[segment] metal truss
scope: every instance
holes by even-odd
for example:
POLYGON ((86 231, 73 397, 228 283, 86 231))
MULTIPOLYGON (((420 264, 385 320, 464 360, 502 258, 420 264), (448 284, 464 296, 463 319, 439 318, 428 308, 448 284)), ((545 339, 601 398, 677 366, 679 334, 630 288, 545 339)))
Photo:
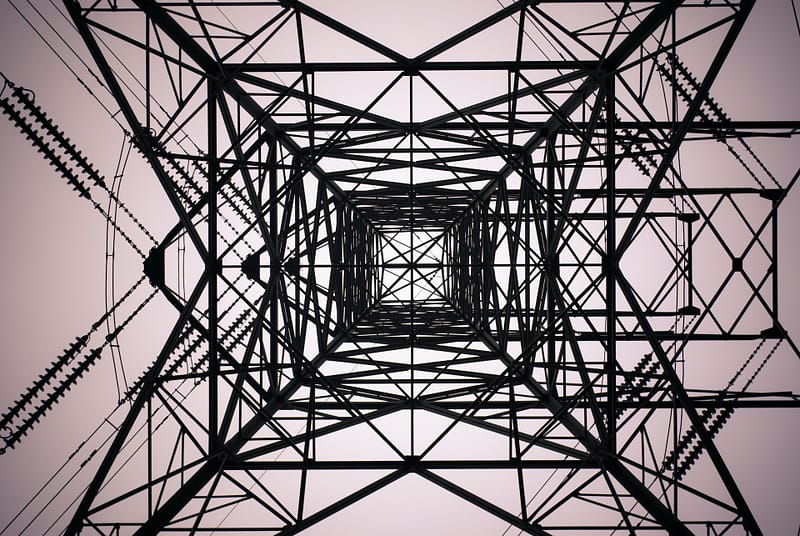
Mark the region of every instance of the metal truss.
POLYGON ((131 405, 66 530, 66 534, 240 533, 297 534, 413 474, 528 534, 762 534, 714 439, 738 407, 796 407, 796 397, 750 392, 751 383, 782 341, 796 350, 778 317, 778 209, 798 176, 776 177, 754 150, 750 140, 797 129, 797 122, 744 122, 731 119, 708 93, 753 7, 754 0, 631 2, 514 1, 417 55, 407 57, 329 10, 299 2, 64 1, 66 7, 175 214, 174 227, 145 255, 144 274, 179 316, 160 353, 127 394, 131 405), (708 353, 729 356, 735 371, 725 386, 688 382, 684 375, 689 360, 708 353), (184 243, 196 277, 185 293, 167 267, 184 243), (680 156, 693 151, 715 155, 716 175, 680 156), (461 477, 474 472, 503 476, 503 491, 461 477), (339 492, 324 492, 321 474, 335 474, 339 492), (129 439, 139 429, 147 430, 142 449, 129 439))

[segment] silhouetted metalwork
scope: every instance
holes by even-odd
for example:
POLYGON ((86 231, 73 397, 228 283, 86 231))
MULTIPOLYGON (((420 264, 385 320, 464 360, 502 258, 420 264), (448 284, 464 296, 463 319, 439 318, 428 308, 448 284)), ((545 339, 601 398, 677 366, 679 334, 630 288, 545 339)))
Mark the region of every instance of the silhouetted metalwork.
MULTIPOLYGON (((713 440, 738 407, 797 407, 796 395, 750 392, 751 383, 781 342, 793 345, 778 317, 777 210, 798 177, 775 177, 748 139, 796 132, 798 122, 736 121, 708 93, 750 12, 754 1, 582 2, 516 1, 415 57, 408 57, 303 2, 76 2, 64 3, 124 117, 136 149, 147 159, 177 215, 174 227, 144 254, 144 274, 180 316, 158 356, 125 395, 131 405, 69 524, 67 533, 150 534, 160 531, 296 534, 412 473, 530 534, 595 533, 762 533, 713 440), (687 385, 682 376, 689 351, 729 354, 738 369, 726 385, 687 385), (184 250, 191 250, 203 268, 186 293, 164 264, 184 250), (455 476, 461 471, 504 472, 516 489, 472 489, 455 476), (316 472, 340 474, 341 496, 309 507, 316 472), (687 145, 715 155, 718 176, 677 157, 687 145), (147 430, 142 450, 127 440, 142 426, 147 430), (504 36, 497 53, 486 44, 504 36)), ((19 88, 1 106, 85 198, 89 189, 34 129, 33 105, 19 88)), ((62 371, 85 349, 80 337, 28 393, 37 395, 60 374, 67 386, 98 356, 94 349, 69 377, 62 371)), ((1 421, 7 429, 31 400, 27 394, 1 421)), ((93 186, 106 187, 98 173, 76 156, 93 186)), ((25 420, 5 444, 14 446, 29 425, 25 420)), ((149 249, 123 236, 140 253, 149 249)))

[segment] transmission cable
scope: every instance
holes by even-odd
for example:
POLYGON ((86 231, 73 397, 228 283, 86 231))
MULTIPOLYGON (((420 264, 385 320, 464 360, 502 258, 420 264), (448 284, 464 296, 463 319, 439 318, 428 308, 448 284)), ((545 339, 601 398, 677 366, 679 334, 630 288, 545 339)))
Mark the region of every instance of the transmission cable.
MULTIPOLYGON (((76 79, 81 86, 91 95, 117 124, 124 132, 125 128, 116 117, 116 114, 111 111, 100 99, 84 81, 81 77, 58 51, 19 8, 12 0, 7 0, 12 7, 21 17, 26 23, 62 63, 76 79)), ((50 25, 46 18, 31 4, 30 0, 26 0, 46 23, 50 25)), ((68 49, 77 55, 74 49, 54 30, 54 31, 65 43, 68 49)), ((92 71, 89 70, 90 74, 97 80, 104 89, 107 89, 92 71)), ((86 64, 81 60, 82 63, 86 64)))

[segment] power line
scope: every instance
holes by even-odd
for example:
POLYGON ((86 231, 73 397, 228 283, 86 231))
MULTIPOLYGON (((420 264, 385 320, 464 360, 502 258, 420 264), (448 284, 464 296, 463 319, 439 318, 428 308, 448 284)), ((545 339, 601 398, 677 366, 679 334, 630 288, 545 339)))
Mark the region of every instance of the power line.
MULTIPOLYGON (((6 0, 25 22, 61 62, 74 77, 78 82, 100 105, 103 109, 117 124, 124 132, 125 128, 119 121, 116 116, 86 83, 65 58, 38 29, 33 23, 12 0, 6 0)), ((27 1, 37 13, 59 37, 73 53, 77 56, 75 50, 60 35, 40 12, 27 0, 27 1)), ((97 77, 81 59, 82 62, 89 72, 100 84, 105 89, 107 89, 97 77)))

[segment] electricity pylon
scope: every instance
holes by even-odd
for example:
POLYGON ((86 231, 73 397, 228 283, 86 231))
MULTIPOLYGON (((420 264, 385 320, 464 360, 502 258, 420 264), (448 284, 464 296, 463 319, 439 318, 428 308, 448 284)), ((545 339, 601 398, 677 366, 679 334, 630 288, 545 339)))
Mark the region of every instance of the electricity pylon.
POLYGON ((66 533, 149 534, 161 531, 296 534, 413 474, 528 534, 762 532, 714 440, 737 408, 791 406, 792 401, 752 391, 753 382, 782 341, 796 350, 778 316, 777 211, 797 178, 775 176, 749 139, 798 128, 795 121, 738 121, 728 115, 709 93, 755 1, 578 2, 517 0, 413 55, 398 52, 347 13, 299 2, 65 2, 70 16, 176 215, 174 225, 145 256, 143 274, 179 314, 164 347, 129 392, 130 407, 72 518, 66 533), (690 361, 710 351, 731 361, 727 384, 686 376, 690 361), (167 267, 184 241, 199 275, 184 294, 167 267), (480 487, 460 475, 478 472, 512 485, 480 487), (716 162, 714 177, 684 153, 699 150, 716 162), (142 426, 148 430, 144 448, 136 450, 128 438, 142 426), (323 474, 334 474, 340 492, 325 490, 323 474))

